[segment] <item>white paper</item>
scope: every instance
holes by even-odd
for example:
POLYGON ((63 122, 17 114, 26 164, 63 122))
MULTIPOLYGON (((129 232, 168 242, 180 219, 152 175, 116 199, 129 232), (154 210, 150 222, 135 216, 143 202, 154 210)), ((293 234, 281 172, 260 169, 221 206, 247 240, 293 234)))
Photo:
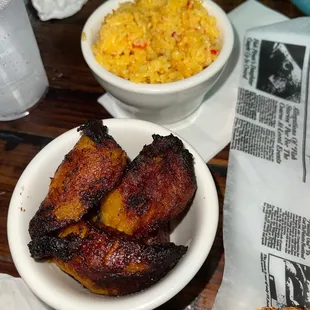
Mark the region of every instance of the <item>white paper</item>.
MULTIPOLYGON (((280 21, 287 20, 287 17, 264 6, 258 2, 253 0, 249 0, 230 12, 228 15, 235 31, 235 43, 232 55, 222 75, 217 83, 212 90, 208 93, 204 102, 197 112, 196 112, 188 118, 177 123, 166 126, 169 129, 175 132, 191 144, 199 153, 206 162, 212 158, 230 142, 235 112, 235 107, 237 96, 240 65, 241 58, 240 43, 246 30, 250 28, 275 23, 280 21)), ((126 117, 120 113, 110 96, 106 94, 101 97, 98 100, 113 117, 120 118, 126 117)))
POLYGON ((21 278, 15 278, 5 274, 0 274, 0 309, 3 310, 52 310, 52 308, 48 306, 41 301, 32 293, 28 287, 21 278))
POLYGON ((240 72, 238 99, 231 147, 224 205, 224 228, 225 267, 223 280, 213 310, 239 310, 258 309, 264 306, 280 308, 297 306, 310 308, 310 121, 310 78, 310 17, 304 17, 250 30, 245 35, 243 61, 240 72))

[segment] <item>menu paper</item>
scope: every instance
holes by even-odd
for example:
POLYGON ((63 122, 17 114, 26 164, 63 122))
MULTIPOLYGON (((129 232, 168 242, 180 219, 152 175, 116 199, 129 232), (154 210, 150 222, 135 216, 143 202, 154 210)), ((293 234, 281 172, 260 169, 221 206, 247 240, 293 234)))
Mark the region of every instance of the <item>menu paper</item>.
POLYGON ((246 32, 243 45, 243 61, 241 69, 235 120, 231 145, 224 208, 224 228, 225 267, 223 280, 213 310, 241 310, 258 309, 264 306, 280 308, 287 306, 310 307, 310 102, 309 98, 310 52, 310 17, 304 17, 254 29, 246 32))

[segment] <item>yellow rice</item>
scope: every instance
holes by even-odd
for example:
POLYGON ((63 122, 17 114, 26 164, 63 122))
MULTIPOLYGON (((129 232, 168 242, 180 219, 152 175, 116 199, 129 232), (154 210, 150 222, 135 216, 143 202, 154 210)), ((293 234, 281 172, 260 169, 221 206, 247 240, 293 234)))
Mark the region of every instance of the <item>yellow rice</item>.
POLYGON ((118 9, 105 17, 96 42, 93 46, 93 52, 98 63, 111 72, 118 76, 136 83, 166 83, 184 79, 198 73, 211 64, 216 58, 219 52, 219 31, 216 26, 216 19, 208 13, 199 0, 136 0, 134 3, 128 2, 120 4, 118 9))

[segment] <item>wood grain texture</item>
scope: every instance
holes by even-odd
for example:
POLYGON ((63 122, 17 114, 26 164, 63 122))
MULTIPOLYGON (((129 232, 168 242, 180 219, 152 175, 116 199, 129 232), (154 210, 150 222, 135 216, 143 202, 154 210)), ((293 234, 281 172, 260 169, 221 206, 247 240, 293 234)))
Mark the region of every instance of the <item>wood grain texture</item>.
MULTIPOLYGON (((97 103, 97 99, 104 91, 98 84, 92 75, 83 58, 80 48, 80 37, 82 28, 87 18, 95 8, 101 4, 103 0, 90 0, 79 13, 66 19, 49 21, 44 23, 39 20, 34 10, 28 2, 28 9, 50 83, 50 88, 46 98, 33 109, 28 117, 14 121, 0 123, 0 273, 7 273, 14 276, 18 275, 11 258, 8 246, 6 231, 7 212, 11 196, 18 179, 32 158, 51 140, 69 129, 77 126, 91 118, 107 118, 112 117, 97 103)), ((222 278, 224 266, 224 260, 222 236, 222 209, 224 196, 229 150, 228 146, 208 162, 208 166, 210 169, 217 187, 220 203, 220 221, 216 238, 210 254, 201 269, 189 284, 175 297, 159 308, 160 310, 177 309, 198 310, 211 309, 222 278)), ((303 15, 289 0, 261 0, 264 4, 292 18, 303 15)), ((227 13, 245 1, 243 0, 215 0, 227 13)))

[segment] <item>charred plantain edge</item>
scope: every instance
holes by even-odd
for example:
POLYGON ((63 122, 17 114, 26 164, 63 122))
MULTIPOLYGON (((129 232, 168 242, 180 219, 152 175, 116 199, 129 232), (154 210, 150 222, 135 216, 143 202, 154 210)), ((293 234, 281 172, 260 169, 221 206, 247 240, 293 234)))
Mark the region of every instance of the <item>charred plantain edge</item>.
POLYGON ((96 143, 100 144, 103 140, 108 139, 114 139, 108 134, 108 130, 107 126, 104 126, 101 120, 93 119, 94 120, 89 120, 78 128, 77 131, 79 132, 81 131, 83 135, 87 136, 88 137, 96 143))
POLYGON ((35 238, 29 242, 28 247, 32 258, 36 260, 43 260, 50 257, 54 256, 64 261, 65 262, 71 259, 74 255, 79 249, 82 243, 82 239, 74 234, 70 234, 65 238, 54 237, 50 236, 46 236, 35 238))
MULTIPOLYGON (((194 158, 192 154, 190 152, 184 145, 182 141, 177 137, 172 134, 171 134, 167 136, 161 136, 157 134, 153 134, 152 136, 154 140, 152 144, 148 145, 153 147, 152 148, 152 152, 156 154, 161 152, 165 152, 172 149, 176 152, 179 152, 182 159, 186 168, 190 173, 192 177, 192 183, 196 185, 196 179, 194 165, 194 158)), ((145 146, 146 149, 149 146, 145 146)))
POLYGON ((183 150, 184 146, 182 141, 177 137, 172 134, 166 136, 162 136, 157 134, 152 134, 153 142, 151 145, 153 148, 155 152, 155 150, 158 152, 165 152, 171 149, 174 149, 176 152, 179 151, 183 150))
POLYGON ((93 281, 99 286, 103 286, 109 290, 114 289, 118 289, 118 296, 129 295, 137 292, 142 291, 153 285, 161 279, 175 267, 178 263, 187 250, 187 247, 183 246, 176 246, 172 243, 163 244, 155 246, 149 246, 148 250, 150 255, 149 259, 155 258, 154 259, 153 263, 148 271, 141 273, 138 272, 129 276, 124 274, 112 274, 104 278, 104 280, 101 279, 93 281))
POLYGON ((173 242, 170 242, 166 243, 156 244, 149 246, 148 250, 150 250, 150 255, 153 256, 155 252, 155 257, 150 258, 150 261, 162 261, 166 259, 167 258, 172 258, 172 262, 175 261, 179 261, 184 255, 187 251, 189 247, 181 245, 176 246, 173 242), (152 259, 155 258, 155 260, 152 259))
POLYGON ((44 235, 48 234, 53 233, 64 227, 65 227, 74 222, 76 221, 72 220, 67 220, 59 221, 54 214, 50 213, 51 214, 45 214, 49 212, 49 207, 45 207, 47 208, 41 208, 37 211, 35 215, 30 221, 28 229, 29 234, 31 238, 32 239, 41 237, 44 235))
POLYGON ((197 181, 195 173, 194 162, 194 158, 193 156, 188 149, 183 149, 181 155, 181 157, 184 163, 184 165, 190 174, 191 178, 191 182, 196 186, 197 186, 197 181))

